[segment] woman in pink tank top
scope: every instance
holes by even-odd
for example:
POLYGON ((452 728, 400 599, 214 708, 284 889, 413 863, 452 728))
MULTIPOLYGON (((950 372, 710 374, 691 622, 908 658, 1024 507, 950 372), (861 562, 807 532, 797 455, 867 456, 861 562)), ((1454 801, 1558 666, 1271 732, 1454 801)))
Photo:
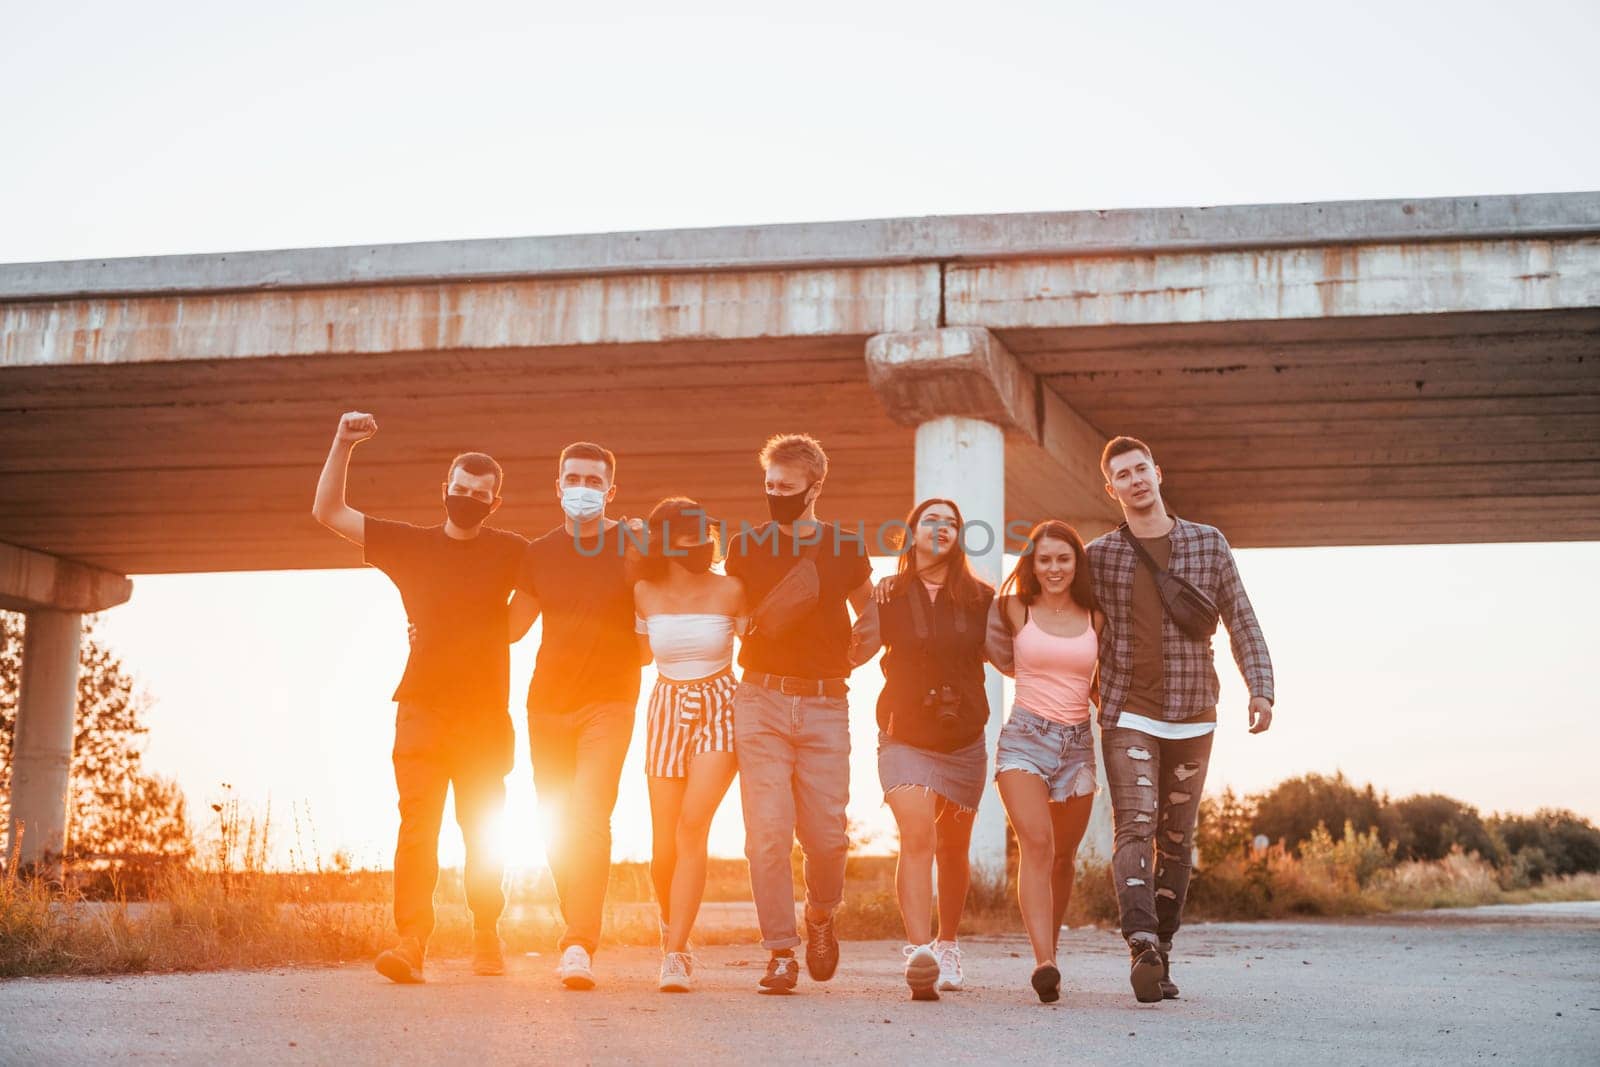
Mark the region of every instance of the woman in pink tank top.
POLYGON ((1028 550, 1003 584, 991 610, 988 653, 995 666, 1016 678, 1014 707, 1000 734, 995 761, 997 786, 1019 843, 1018 898, 1036 961, 1031 983, 1041 1002, 1058 1000, 1061 974, 1056 962, 1059 929, 1073 889, 1076 854, 1091 812, 1096 788, 1094 740, 1090 721, 1099 639, 1105 621, 1094 598, 1086 552, 1080 535, 1067 523, 1050 519, 1031 531, 1028 550))

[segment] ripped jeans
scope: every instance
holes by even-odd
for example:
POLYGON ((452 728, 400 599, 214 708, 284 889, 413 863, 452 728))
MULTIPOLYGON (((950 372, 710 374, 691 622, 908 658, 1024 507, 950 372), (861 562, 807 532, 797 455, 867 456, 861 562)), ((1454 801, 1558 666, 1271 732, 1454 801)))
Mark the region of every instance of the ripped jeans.
POLYGON ((1131 729, 1112 727, 1102 731, 1103 760, 1112 802, 1114 830, 1113 870, 1123 936, 1155 934, 1160 943, 1168 945, 1179 928, 1191 871, 1196 819, 1215 733, 1182 740, 1165 740, 1131 729))

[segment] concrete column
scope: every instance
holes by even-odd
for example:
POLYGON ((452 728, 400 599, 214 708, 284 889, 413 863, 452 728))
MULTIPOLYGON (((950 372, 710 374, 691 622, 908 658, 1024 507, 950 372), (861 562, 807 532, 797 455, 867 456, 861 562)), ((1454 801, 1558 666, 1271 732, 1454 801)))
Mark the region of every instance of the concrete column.
MULTIPOLYGON (((998 587, 1003 575, 1005 507, 1005 442, 1003 429, 990 421, 961 416, 945 416, 925 421, 915 429, 915 494, 918 500, 939 496, 956 501, 968 528, 963 540, 972 565, 979 577, 998 587)), ((1004 877, 1006 866, 1006 818, 992 779, 987 783, 974 827, 972 857, 975 866, 989 876, 1004 877)), ((994 752, 1004 717, 1003 676, 991 666, 986 666, 986 685, 990 714, 987 730, 987 751, 994 752)))
POLYGON ((37 866, 42 872, 59 873, 59 858, 66 846, 70 765, 72 760, 82 618, 77 612, 36 608, 26 613, 21 685, 12 756, 10 808, 11 825, 6 854, 17 848, 20 829, 19 867, 37 866))
MULTIPOLYGON (((937 495, 955 500, 969 524, 981 523, 997 534, 992 547, 981 538, 967 542, 974 566, 982 577, 998 586, 1002 576, 1008 481, 1015 517, 1030 523, 1049 517, 1068 519, 1089 539, 1116 524, 1116 509, 1103 492, 1097 461, 1105 437, 1019 361, 991 331, 976 327, 949 327, 873 336, 866 347, 868 377, 890 417, 916 430, 915 490, 918 500, 937 495)), ((990 783, 980 809, 973 839, 973 861, 987 874, 1004 875, 1008 828, 997 792, 990 783)), ((987 668, 989 711, 988 744, 991 758, 1007 711, 1002 676, 987 668)), ((1086 848, 1110 858, 1109 797, 1103 791, 1091 823, 1086 848)))

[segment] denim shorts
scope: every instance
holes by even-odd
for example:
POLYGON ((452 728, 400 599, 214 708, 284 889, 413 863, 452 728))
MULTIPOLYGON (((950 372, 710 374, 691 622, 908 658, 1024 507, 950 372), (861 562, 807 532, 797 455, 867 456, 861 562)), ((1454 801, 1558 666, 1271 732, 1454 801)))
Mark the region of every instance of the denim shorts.
POLYGON ((996 754, 996 775, 1009 770, 1020 770, 1042 777, 1048 786, 1050 802, 1062 802, 1076 796, 1092 796, 1097 792, 1093 728, 1088 721, 1069 725, 1045 718, 1015 705, 1000 734, 996 754))

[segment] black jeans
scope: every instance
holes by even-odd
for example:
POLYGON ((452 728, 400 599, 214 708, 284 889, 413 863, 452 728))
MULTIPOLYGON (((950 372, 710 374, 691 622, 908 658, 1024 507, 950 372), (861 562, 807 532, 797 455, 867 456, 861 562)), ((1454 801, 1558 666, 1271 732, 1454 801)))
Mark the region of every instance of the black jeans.
POLYGON ((402 936, 415 937, 424 948, 434 926, 433 896, 438 876, 437 848, 447 790, 454 788, 456 818, 465 842, 464 878, 467 901, 478 930, 493 930, 503 908, 503 863, 491 833, 504 805, 504 778, 511 768, 514 742, 509 716, 499 715, 499 721, 481 722, 482 716, 467 716, 405 703, 398 707, 393 762, 399 797, 400 825, 394 860, 394 907, 396 926, 402 936))
POLYGON ((1171 942, 1179 927, 1191 873, 1194 830, 1214 734, 1181 740, 1165 740, 1131 729, 1112 727, 1102 731, 1103 758, 1113 806, 1114 842, 1112 866, 1119 906, 1121 931, 1126 939, 1135 934, 1154 934, 1163 945, 1171 942))

